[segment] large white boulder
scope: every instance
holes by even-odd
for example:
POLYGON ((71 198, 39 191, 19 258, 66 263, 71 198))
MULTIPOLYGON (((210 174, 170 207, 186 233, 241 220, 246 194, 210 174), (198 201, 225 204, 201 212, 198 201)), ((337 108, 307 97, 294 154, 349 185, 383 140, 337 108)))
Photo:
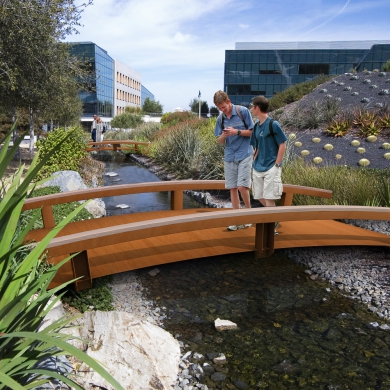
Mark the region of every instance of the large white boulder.
MULTIPOLYGON (((78 329, 81 338, 89 342, 86 353, 101 363, 125 389, 149 390, 154 389, 165 390, 171 390, 176 381, 179 368, 180 356, 180 346, 176 339, 163 329, 148 322, 143 321, 129 313, 112 311, 108 312, 93 311, 84 313, 83 321, 84 325, 78 329)), ((86 386, 93 384, 101 388, 114 389, 95 372, 83 364, 78 371, 78 378, 86 386)))
MULTIPOLYGON (((53 178, 43 184, 43 186, 56 186, 60 187, 61 192, 65 192, 79 190, 88 188, 82 179, 79 173, 75 171, 67 170, 65 171, 58 171, 52 174, 53 178)), ((102 199, 97 198, 90 201, 85 208, 90 213, 96 218, 98 218, 106 215, 105 203, 102 199)), ((80 201, 81 204, 85 201, 80 201)))

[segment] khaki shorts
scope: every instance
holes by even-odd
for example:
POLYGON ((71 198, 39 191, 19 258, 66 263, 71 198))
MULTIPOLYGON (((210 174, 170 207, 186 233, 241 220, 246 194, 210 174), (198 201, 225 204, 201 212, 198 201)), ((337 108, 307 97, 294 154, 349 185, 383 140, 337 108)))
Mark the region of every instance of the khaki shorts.
POLYGON ((252 178, 252 186, 253 198, 257 200, 262 199, 280 199, 283 191, 283 186, 281 180, 281 176, 282 168, 278 168, 274 166, 269 170, 264 172, 259 172, 253 169, 252 178))
POLYGON ((225 186, 225 188, 230 189, 241 187, 251 188, 251 175, 252 159, 253 161, 252 154, 243 160, 239 161, 228 162, 224 161, 225 186))

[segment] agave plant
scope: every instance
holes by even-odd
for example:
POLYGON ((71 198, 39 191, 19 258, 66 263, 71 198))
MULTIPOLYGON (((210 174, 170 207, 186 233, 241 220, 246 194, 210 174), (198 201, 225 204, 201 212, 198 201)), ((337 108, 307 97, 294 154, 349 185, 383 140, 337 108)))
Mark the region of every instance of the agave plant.
MULTIPOLYGON (((73 319, 60 319, 44 329, 41 328, 42 320, 61 297, 55 295, 64 285, 48 291, 48 287, 57 271, 65 261, 52 267, 47 267, 37 275, 36 271, 40 267, 43 255, 49 242, 74 215, 86 205, 84 204, 68 216, 41 241, 32 245, 25 242, 26 235, 33 225, 36 217, 31 219, 24 227, 20 227, 19 222, 24 201, 34 185, 33 181, 37 173, 53 152, 49 152, 38 164, 36 157, 33 161, 23 180, 21 180, 24 168, 22 164, 10 179, 1 180, 0 191, 0 365, 0 389, 26 389, 39 387, 57 380, 77 389, 82 388, 71 375, 46 367, 44 362, 55 357, 73 355, 95 370, 115 388, 123 389, 117 381, 93 359, 67 342, 71 337, 59 331, 73 319), (20 256, 22 250, 24 255, 20 256)), ((0 179, 4 176, 7 167, 20 144, 22 138, 15 142, 12 148, 8 151, 12 130, 5 138, 0 154, 0 179)))

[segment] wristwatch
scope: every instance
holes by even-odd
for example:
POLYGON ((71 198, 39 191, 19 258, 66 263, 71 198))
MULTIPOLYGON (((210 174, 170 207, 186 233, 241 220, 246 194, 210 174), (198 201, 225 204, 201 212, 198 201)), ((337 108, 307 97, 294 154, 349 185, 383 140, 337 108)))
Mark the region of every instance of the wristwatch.
POLYGON ((238 130, 237 135, 241 135, 241 130, 238 130))
POLYGON ((276 163, 275 162, 275 167, 279 168, 282 166, 280 164, 276 163))

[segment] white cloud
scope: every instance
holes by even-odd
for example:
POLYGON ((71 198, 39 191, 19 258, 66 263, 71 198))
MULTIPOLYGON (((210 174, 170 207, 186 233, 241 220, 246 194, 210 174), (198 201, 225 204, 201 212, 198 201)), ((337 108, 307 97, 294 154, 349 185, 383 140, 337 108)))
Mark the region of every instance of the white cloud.
POLYGON ((242 29, 246 29, 250 26, 247 24, 239 24, 239 27, 242 29))

